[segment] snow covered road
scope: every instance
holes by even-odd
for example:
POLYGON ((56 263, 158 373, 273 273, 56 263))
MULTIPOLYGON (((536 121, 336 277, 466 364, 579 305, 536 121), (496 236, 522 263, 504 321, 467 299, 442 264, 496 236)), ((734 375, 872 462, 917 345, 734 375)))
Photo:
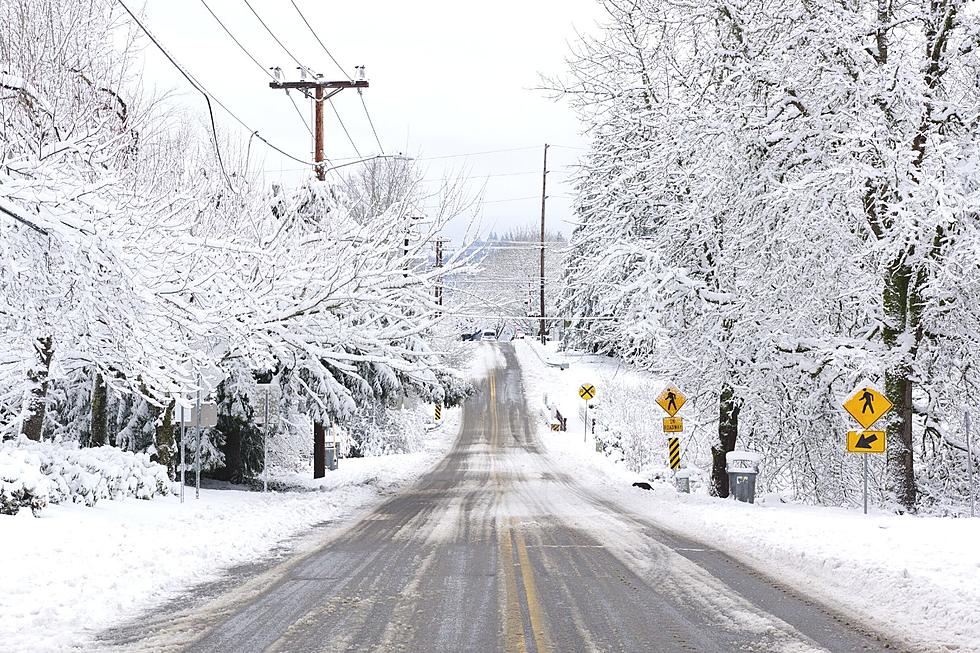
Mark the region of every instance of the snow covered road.
POLYGON ((563 466, 543 450, 526 403, 519 365, 510 344, 479 346, 493 349, 502 366, 489 368, 478 393, 464 407, 460 437, 447 457, 414 487, 394 497, 320 547, 284 561, 194 609, 149 618, 110 634, 103 644, 122 650, 277 651, 405 650, 410 651, 812 651, 884 650, 884 642, 854 627, 811 600, 795 595, 711 548, 667 532, 576 480, 576 470, 563 466))

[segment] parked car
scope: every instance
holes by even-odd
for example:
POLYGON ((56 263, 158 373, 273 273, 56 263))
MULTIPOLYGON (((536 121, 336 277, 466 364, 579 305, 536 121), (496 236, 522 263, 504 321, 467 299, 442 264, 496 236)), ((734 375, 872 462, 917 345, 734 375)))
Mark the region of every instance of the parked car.
POLYGON ((481 341, 496 341, 497 339, 496 333, 492 330, 484 330, 480 338, 481 341))
POLYGON ((521 329, 517 328, 514 332, 514 339, 524 339, 525 335, 524 333, 521 329))

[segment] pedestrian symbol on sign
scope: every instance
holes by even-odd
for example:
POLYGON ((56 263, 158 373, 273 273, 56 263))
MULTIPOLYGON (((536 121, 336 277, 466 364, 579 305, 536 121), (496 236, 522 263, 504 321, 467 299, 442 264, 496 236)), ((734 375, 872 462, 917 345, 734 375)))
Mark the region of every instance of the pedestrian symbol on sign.
POLYGON ((861 395, 861 399, 864 403, 862 407, 862 414, 869 410, 874 415, 873 396, 871 392, 866 388, 861 395))

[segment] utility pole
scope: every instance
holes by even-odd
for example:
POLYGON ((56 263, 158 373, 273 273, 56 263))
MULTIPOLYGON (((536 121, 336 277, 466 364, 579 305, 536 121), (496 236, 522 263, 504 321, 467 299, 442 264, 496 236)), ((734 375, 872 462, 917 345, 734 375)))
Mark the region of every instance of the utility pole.
POLYGON ((361 89, 369 87, 369 83, 364 77, 364 67, 358 67, 358 79, 350 81, 324 81, 319 74, 315 80, 305 80, 306 70, 301 70, 301 81, 293 82, 285 82, 276 80, 269 83, 270 88, 287 91, 291 89, 300 90, 308 97, 310 89, 314 91, 315 114, 314 125, 314 136, 315 142, 314 153, 314 171, 317 179, 321 181, 325 180, 326 172, 325 168, 323 103, 344 89, 352 88, 361 89), (331 91, 325 94, 325 90, 331 91))
MULTIPOLYGON (((440 318, 442 314, 441 308, 443 304, 443 294, 442 277, 441 273, 437 279, 435 291, 435 296, 436 302, 440 309, 437 314, 440 318)), ((445 240, 438 238, 435 241, 435 258, 436 256, 435 267, 438 268, 443 267, 443 254, 442 245, 445 240)))
POLYGON ((544 148, 544 158, 542 180, 541 211, 540 250, 540 268, 539 272, 540 292, 540 340, 542 344, 546 344, 546 339, 545 332, 546 328, 545 321, 545 226, 547 190, 547 157, 549 145, 545 143, 544 148))

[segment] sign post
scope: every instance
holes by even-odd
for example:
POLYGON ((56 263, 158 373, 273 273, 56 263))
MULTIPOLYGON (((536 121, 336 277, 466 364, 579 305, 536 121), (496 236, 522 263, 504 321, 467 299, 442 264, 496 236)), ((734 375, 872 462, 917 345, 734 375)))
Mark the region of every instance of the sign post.
MULTIPOLYGON (((874 388, 869 386, 865 386, 857 391, 847 400, 843 404, 843 408, 866 430, 860 431, 848 431, 846 439, 846 450, 851 453, 884 453, 886 445, 886 432, 878 430, 867 430, 890 410, 893 405, 885 396, 874 388)), ((867 515, 868 501, 868 457, 863 458, 863 512, 867 515)))
POLYGON ((966 439, 968 470, 968 479, 970 490, 970 510, 971 518, 975 516, 975 488, 974 484, 972 443, 971 438, 971 416, 968 409, 964 409, 964 420, 966 439))
POLYGON ((184 503, 185 481, 185 437, 186 425, 184 413, 184 407, 181 403, 180 410, 180 464, 181 468, 180 475, 180 503, 184 503))
POLYGON ((588 418, 589 402, 596 396, 596 388, 590 383, 583 383, 579 389, 579 396, 586 402, 585 407, 583 442, 587 442, 588 430, 588 418))

